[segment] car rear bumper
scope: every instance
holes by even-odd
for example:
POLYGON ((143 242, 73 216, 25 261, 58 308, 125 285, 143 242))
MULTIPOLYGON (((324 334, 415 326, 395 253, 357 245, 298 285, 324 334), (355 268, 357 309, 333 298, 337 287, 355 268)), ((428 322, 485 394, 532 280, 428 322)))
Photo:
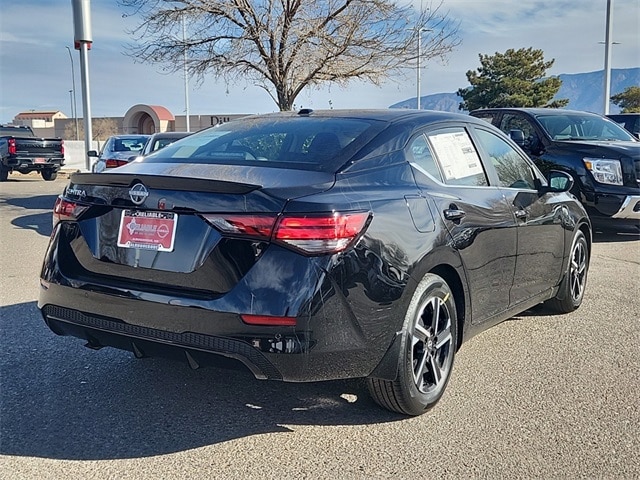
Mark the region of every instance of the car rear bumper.
POLYGON ((396 336, 395 329, 385 328, 376 332, 366 331, 346 308, 344 300, 335 295, 324 298, 322 307, 304 319, 299 319, 297 327, 256 326, 244 324, 237 313, 228 313, 115 296, 41 281, 43 285, 38 305, 48 327, 56 334, 73 336, 86 340, 86 346, 96 349, 109 346, 133 352, 136 357, 164 357, 184 360, 193 368, 220 363, 221 357, 234 359, 245 365, 257 378, 301 382, 347 378, 366 377, 375 370, 396 336))
POLYGON ((59 170, 64 163, 64 159, 58 158, 49 158, 43 157, 41 161, 37 161, 33 158, 25 157, 11 157, 6 159, 5 164, 5 168, 22 172, 39 171, 47 169, 51 169, 56 171, 59 170))

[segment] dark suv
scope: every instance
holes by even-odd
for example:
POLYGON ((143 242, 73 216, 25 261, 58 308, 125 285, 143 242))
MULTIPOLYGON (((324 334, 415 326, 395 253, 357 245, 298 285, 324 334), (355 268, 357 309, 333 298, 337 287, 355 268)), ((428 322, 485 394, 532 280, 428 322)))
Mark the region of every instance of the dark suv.
POLYGON ((575 181, 572 191, 583 203, 595 225, 615 227, 624 224, 630 224, 640 228, 640 142, 618 124, 600 115, 585 112, 560 109, 534 108, 496 108, 471 111, 470 115, 486 120, 499 128, 519 144, 544 172, 554 169, 561 169, 571 174, 575 181))
POLYGON ((636 137, 640 138, 640 113, 622 113, 618 114, 610 114, 606 116, 622 126, 636 137))

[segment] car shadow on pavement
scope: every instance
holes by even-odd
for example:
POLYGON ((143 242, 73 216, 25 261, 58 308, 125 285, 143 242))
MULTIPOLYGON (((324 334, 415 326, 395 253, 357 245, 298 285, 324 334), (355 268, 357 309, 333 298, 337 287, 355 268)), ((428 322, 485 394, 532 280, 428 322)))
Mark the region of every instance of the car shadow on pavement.
POLYGON ((628 227, 621 227, 615 230, 611 229, 603 229, 595 228, 592 237, 594 243, 610 243, 619 242, 636 241, 640 240, 640 229, 630 226, 628 227))
POLYGON ((226 370, 212 367, 193 371, 184 364, 162 359, 136 359, 126 352, 108 348, 95 351, 83 348, 81 339, 56 336, 46 328, 34 301, 1 308, 0 372, 2 380, 0 395, 0 455, 22 456, 74 460, 95 460, 145 457, 177 452, 258 434, 293 431, 296 425, 355 425, 397 421, 407 418, 384 410, 374 404, 360 381, 333 381, 299 384, 257 380, 244 369, 226 370))
POLYGON ((41 195, 32 197, 18 198, 12 198, 6 201, 7 204, 23 208, 26 210, 46 210, 46 212, 36 213, 27 215, 17 216, 10 222, 15 226, 20 228, 33 230, 44 236, 50 236, 52 231, 52 210, 58 195, 41 195))

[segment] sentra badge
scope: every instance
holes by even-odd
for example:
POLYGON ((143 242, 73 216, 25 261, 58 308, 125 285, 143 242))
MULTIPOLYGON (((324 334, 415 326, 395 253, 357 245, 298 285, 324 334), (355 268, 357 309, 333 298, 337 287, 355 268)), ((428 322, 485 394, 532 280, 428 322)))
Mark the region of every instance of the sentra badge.
POLYGON ((69 195, 78 196, 76 197, 81 197, 81 198, 86 196, 86 192, 74 186, 72 187, 67 189, 66 193, 69 195))
POLYGON ((129 195, 132 202, 136 205, 141 205, 146 199, 149 195, 147 188, 141 183, 136 183, 129 191, 129 195))

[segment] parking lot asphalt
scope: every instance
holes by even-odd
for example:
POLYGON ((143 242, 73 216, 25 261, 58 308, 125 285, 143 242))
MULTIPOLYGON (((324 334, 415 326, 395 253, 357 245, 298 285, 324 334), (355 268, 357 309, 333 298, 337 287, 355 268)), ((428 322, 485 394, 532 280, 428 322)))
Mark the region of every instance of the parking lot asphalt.
POLYGON ((36 306, 39 270, 51 229, 51 206, 67 181, 63 174, 54 182, 44 182, 38 175, 12 175, 0 187, 0 479, 228 479, 281 478, 312 479, 569 478, 640 479, 640 236, 632 231, 595 233, 587 290, 582 308, 568 315, 548 315, 542 308, 526 312, 468 341, 458 353, 451 381, 442 401, 433 410, 417 418, 402 417, 375 407, 357 380, 300 384, 257 381, 247 371, 210 368, 193 371, 183 365, 160 359, 137 360, 127 353, 111 349, 90 351, 77 339, 56 336, 45 327, 36 306))

